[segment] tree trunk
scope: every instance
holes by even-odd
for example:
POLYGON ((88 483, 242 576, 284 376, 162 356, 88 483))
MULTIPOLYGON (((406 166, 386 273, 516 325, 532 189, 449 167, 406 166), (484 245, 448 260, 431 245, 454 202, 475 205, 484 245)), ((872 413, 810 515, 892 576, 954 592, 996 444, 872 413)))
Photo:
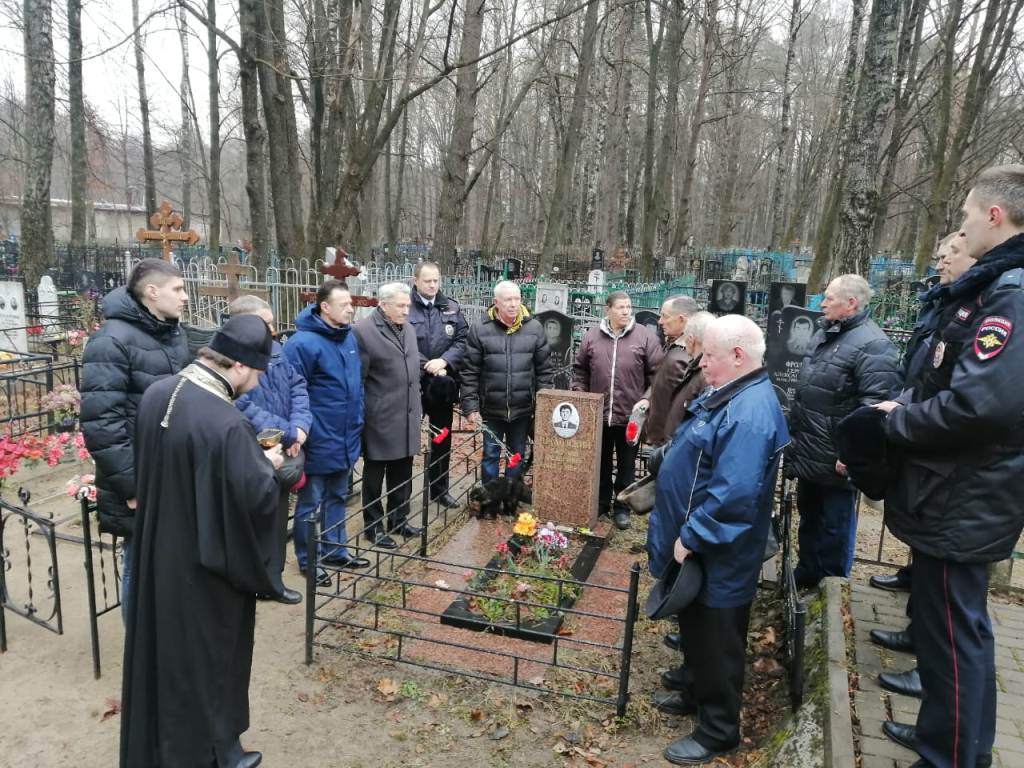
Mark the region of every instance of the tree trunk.
POLYGON ((952 65, 961 0, 954 0, 943 41, 945 60, 943 83, 940 93, 940 130, 935 147, 934 176, 927 207, 924 228, 917 246, 916 265, 919 272, 923 272, 934 249, 940 227, 945 221, 955 180, 979 114, 988 97, 991 85, 1001 69, 1013 40, 1013 34, 1024 0, 989 0, 977 44, 974 48, 974 59, 963 95, 959 102, 956 131, 951 140, 946 141, 951 128, 953 92, 952 81, 954 73, 952 65))
POLYGON ((265 158, 265 133, 259 118, 259 103, 257 58, 259 51, 258 32, 261 0, 240 0, 239 22, 241 43, 239 58, 242 110, 242 120, 246 151, 246 191, 249 207, 252 237, 251 263, 262 269, 268 264, 270 238, 267 217, 265 158))
POLYGON ((88 175, 88 153, 86 139, 86 122, 83 93, 82 68, 81 0, 67 0, 69 51, 68 75, 69 83, 70 167, 71 226, 70 237, 71 246, 80 247, 85 244, 88 213, 87 191, 88 175))
POLYGON ((25 136, 26 155, 25 182, 22 195, 20 268, 28 287, 34 287, 53 259, 50 196, 51 171, 54 142, 55 70, 52 30, 52 8, 50 0, 24 0, 24 29, 26 116, 26 125, 30 127, 25 136))
POLYGON ((178 147, 179 162, 182 178, 182 230, 188 229, 190 225, 192 204, 192 160, 193 150, 190 108, 191 87, 189 73, 188 29, 184 8, 179 7, 178 12, 179 33, 182 57, 182 71, 179 92, 181 119, 178 147))
MULTIPOLYGON (((646 275, 652 272, 655 258, 655 244, 654 240, 658 211, 654 202, 655 190, 655 136, 657 95, 659 89, 658 74, 666 24, 660 24, 656 38, 653 33, 652 2, 648 0, 645 5, 645 23, 648 46, 650 50, 647 87, 645 129, 643 145, 643 184, 642 197, 644 205, 641 235, 641 271, 646 275)), ((633 241, 633 228, 635 221, 636 196, 634 194, 627 218, 628 240, 633 241)), ((678 54, 673 50, 672 55, 678 54)))
POLYGON ((773 250, 779 247, 784 214, 783 187, 784 177, 787 173, 785 165, 786 148, 790 129, 789 119, 791 104, 790 80, 795 53, 796 42, 800 24, 800 0, 792 0, 786 59, 782 84, 782 95, 779 136, 776 148, 777 153, 774 184, 770 203, 772 207, 771 230, 769 249, 773 250))
POLYGON ((207 234, 208 253, 215 258, 220 252, 221 207, 220 188, 221 156, 220 131, 219 81, 216 24, 216 0, 207 0, 207 15, 210 23, 207 27, 207 48, 209 119, 208 229, 207 234))
POLYGON ((719 0, 707 0, 706 15, 704 22, 704 40, 702 61, 693 113, 689 130, 683 178, 680 185, 679 204, 671 245, 667 255, 677 259, 689 236, 691 199, 697 160, 697 150, 705 116, 705 106, 712 79, 711 72, 718 36, 718 28, 717 17, 719 0))
POLYGON ((457 72, 453 122, 450 140, 443 160, 437 219, 435 224, 432 254, 445 273, 453 267, 459 232, 464 213, 469 164, 477 107, 477 93, 478 65, 474 63, 480 53, 485 7, 485 0, 466 0, 459 56, 459 61, 464 64, 457 72))
POLYGON ((845 73, 841 92, 837 125, 837 139, 834 147, 831 167, 828 177, 831 181, 815 239, 812 264, 807 287, 812 293, 822 289, 826 275, 831 273, 832 263, 834 228, 837 220, 844 183, 846 164, 846 150, 851 137, 852 123, 850 116, 856 85, 859 40, 866 0, 853 0, 851 23, 848 41, 845 73))
POLYGON ((143 137, 143 158, 145 185, 145 201, 147 218, 157 210, 157 197, 153 149, 149 115, 149 106, 145 78, 145 67, 142 35, 140 27, 139 8, 139 0, 132 0, 133 42, 138 87, 138 91, 143 137))
POLYGON ((583 121, 589 82, 593 68, 595 47, 598 28, 600 3, 595 0, 587 7, 584 23, 577 78, 575 83, 571 110, 557 164, 549 205, 539 269, 542 274, 550 274, 556 249, 564 244, 565 217, 571 202, 569 191, 572 176, 582 138, 583 121))

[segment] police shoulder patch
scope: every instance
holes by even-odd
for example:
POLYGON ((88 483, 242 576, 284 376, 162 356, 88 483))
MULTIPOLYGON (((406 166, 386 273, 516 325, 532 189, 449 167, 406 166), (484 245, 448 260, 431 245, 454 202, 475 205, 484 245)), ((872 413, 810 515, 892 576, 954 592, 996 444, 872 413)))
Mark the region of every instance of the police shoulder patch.
POLYGON ((974 342, 974 350, 977 357, 980 361, 986 361, 998 355, 1005 347, 1011 335, 1013 328, 1013 323, 1007 318, 999 316, 992 316, 984 318, 979 327, 974 342))

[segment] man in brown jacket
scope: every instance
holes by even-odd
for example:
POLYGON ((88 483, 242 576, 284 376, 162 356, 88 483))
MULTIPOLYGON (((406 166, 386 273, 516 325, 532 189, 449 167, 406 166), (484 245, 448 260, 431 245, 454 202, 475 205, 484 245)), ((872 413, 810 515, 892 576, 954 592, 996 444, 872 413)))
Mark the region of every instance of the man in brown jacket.
MULTIPOLYGON (((599 502, 602 515, 612 511, 613 497, 635 480, 636 447, 627 440, 626 429, 633 406, 646 390, 663 355, 656 335, 647 327, 637 324, 632 316, 631 298, 625 292, 618 291, 608 294, 606 301, 606 316, 599 325, 590 328, 583 339, 573 365, 572 389, 576 391, 599 392, 605 394, 599 502)), ((614 520, 617 527, 624 530, 630 526, 628 505, 614 501, 614 520)))
MULTIPOLYGON (((682 421, 689 403, 701 393, 705 387, 700 365, 704 328, 715 318, 710 312, 696 312, 686 320, 685 330, 670 343, 650 387, 637 405, 648 410, 645 425, 647 442, 654 446, 659 446, 668 442, 682 421)), ((673 299, 668 299, 662 309, 663 314, 673 299)))

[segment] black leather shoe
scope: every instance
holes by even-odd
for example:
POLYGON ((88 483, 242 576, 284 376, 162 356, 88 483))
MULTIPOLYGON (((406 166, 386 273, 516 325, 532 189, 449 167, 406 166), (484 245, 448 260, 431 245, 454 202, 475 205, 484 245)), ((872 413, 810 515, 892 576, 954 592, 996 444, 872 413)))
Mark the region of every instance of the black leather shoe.
POLYGON ((422 527, 417 527, 407 523, 393 530, 390 532, 399 535, 400 535, 405 539, 416 537, 421 535, 422 531, 422 527))
POLYGON ((663 644, 670 649, 681 652, 682 651, 680 633, 666 633, 663 639, 663 644))
POLYGON ((695 740, 692 735, 680 739, 670 744, 663 752, 664 758, 671 763, 679 765, 698 765, 710 762, 720 755, 731 750, 712 750, 705 747, 695 740))
POLYGON ((255 768, 261 764, 262 760, 262 753, 255 751, 245 752, 242 757, 232 768, 255 768))
POLYGON ((692 686, 692 677, 684 666, 678 666, 665 671, 660 676, 662 687, 670 691, 689 691, 692 686))
POLYGON ((370 560, 362 557, 344 556, 346 557, 338 557, 324 558, 322 562, 326 565, 342 568, 353 569, 358 569, 370 567, 370 560))
POLYGON ((895 631, 872 629, 869 634, 872 643, 893 651, 910 653, 914 653, 914 646, 911 638, 907 630, 895 631))
POLYGON ((384 549, 397 549, 398 546, 397 542, 389 536, 385 535, 381 535, 374 539, 374 546, 384 549))
POLYGON ((630 516, 628 512, 622 511, 616 511, 613 516, 614 524, 620 530, 625 530, 630 528, 630 516))
POLYGON ((276 602, 291 605, 302 603, 302 594, 298 591, 285 587, 280 595, 275 596, 276 602))
POLYGON ((901 673, 882 672, 879 676, 879 683, 882 688, 891 692, 917 698, 922 698, 922 690, 920 677, 917 668, 901 673))
POLYGON ((882 731, 888 738, 906 748, 916 752, 918 744, 916 729, 914 725, 899 723, 891 721, 882 722, 882 731))
POLYGON ((689 715, 697 712, 697 705, 682 693, 678 691, 655 693, 653 699, 655 708, 664 713, 675 715, 689 715))
POLYGON ((437 503, 448 508, 457 508, 462 506, 449 492, 445 492, 434 500, 437 503))
POLYGON ((870 586, 879 589, 896 592, 908 592, 912 589, 909 584, 902 580, 894 573, 889 575, 880 575, 872 576, 869 580, 870 586))
MULTIPOLYGON (((316 571, 316 584, 323 587, 330 586, 333 580, 332 577, 325 569, 318 567, 316 571)), ((305 578, 307 574, 307 569, 301 569, 300 574, 305 578)))

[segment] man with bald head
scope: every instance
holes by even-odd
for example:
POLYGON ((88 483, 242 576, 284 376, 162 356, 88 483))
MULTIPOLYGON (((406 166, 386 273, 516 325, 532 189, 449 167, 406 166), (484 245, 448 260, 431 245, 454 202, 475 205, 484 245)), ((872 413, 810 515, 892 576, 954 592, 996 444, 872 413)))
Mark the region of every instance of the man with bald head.
POLYGON ((740 717, 748 621, 769 530, 774 486, 782 451, 789 440, 785 419, 763 363, 765 344, 762 331, 748 318, 728 314, 707 324, 700 364, 709 389, 687 407, 690 415, 673 435, 657 473, 655 505, 651 515, 647 543, 652 575, 660 577, 673 557, 678 563, 694 557, 701 565, 705 576, 698 597, 679 614, 686 667, 663 675, 662 680, 671 693, 655 695, 658 710, 677 715, 698 715, 695 732, 670 744, 663 754, 669 762, 685 765, 705 764, 740 744, 740 717))

